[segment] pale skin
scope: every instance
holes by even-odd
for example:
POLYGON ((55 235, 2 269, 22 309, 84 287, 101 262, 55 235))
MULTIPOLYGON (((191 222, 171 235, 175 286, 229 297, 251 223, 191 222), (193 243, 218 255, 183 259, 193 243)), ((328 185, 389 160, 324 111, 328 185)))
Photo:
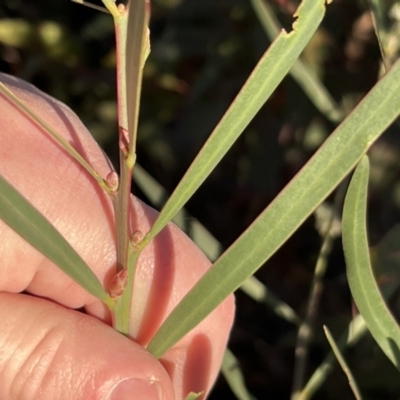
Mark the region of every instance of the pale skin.
MULTIPOLYGON (((233 296, 229 297, 205 320, 169 351, 158 362, 144 348, 168 314, 184 295, 211 265, 207 259, 185 234, 173 225, 169 225, 146 249, 140 259, 136 277, 130 328, 130 340, 110 328, 111 314, 102 303, 84 290, 14 232, 0 220, 0 399, 18 399, 63 400, 147 399, 182 400, 191 391, 208 393, 217 376, 233 320, 234 310, 233 296), (125 395, 122 390, 108 398, 110 393, 121 381, 131 395, 125 395), (87 314, 73 310, 83 307, 87 314), (128 378, 139 379, 130 385, 128 378)), ((106 287, 116 272, 115 235, 113 225, 113 211, 110 200, 94 180, 41 129, 0 94, 0 174, 19 191, 52 222, 82 257, 106 287)), ((50 125, 67 139, 104 178, 110 170, 110 164, 90 134, 70 109, 23 81, 0 74, 0 79, 50 125)), ((146 233, 156 215, 155 211, 132 197, 131 227, 146 233)))

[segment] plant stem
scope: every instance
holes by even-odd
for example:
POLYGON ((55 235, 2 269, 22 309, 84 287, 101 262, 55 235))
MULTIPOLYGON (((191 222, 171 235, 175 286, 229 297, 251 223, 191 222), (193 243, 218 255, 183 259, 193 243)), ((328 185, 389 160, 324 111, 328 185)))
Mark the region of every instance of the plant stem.
POLYGON ((102 0, 104 4, 113 16, 115 29, 116 45, 117 104, 118 106, 118 120, 120 156, 120 176, 118 190, 112 198, 115 217, 116 229, 117 255, 117 273, 124 269, 128 269, 128 282, 123 295, 116 301, 112 310, 114 322, 113 321, 114 328, 126 335, 128 335, 130 310, 130 301, 132 293, 133 283, 133 273, 128 268, 128 262, 129 240, 130 236, 129 227, 129 205, 131 186, 132 168, 130 168, 127 162, 127 156, 129 149, 129 143, 124 139, 125 133, 128 129, 128 124, 126 78, 126 48, 128 17, 128 13, 123 4, 117 7, 113 0, 102 0))
POLYGON ((126 8, 121 4, 117 7, 113 0, 103 0, 104 4, 113 16, 115 26, 116 42, 117 91, 120 158, 120 180, 118 190, 113 199, 113 203, 116 223, 117 249, 117 273, 124 269, 128 269, 128 281, 124 292, 121 297, 117 299, 113 312, 115 329, 126 335, 129 331, 129 321, 135 269, 142 247, 131 238, 130 223, 130 200, 132 173, 136 158, 136 141, 141 85, 143 64, 148 51, 148 30, 149 6, 145 0, 131 1, 126 8))
POLYGON ((117 59, 116 64, 117 68, 117 95, 119 136, 120 146, 119 156, 120 160, 120 180, 119 189, 114 204, 117 232, 117 272, 127 267, 128 258, 128 246, 130 234, 129 229, 129 202, 131 186, 132 168, 129 167, 126 161, 127 157, 127 149, 123 146, 129 146, 129 143, 124 143, 124 134, 128 129, 128 121, 126 87, 126 68, 125 70, 126 58, 127 16, 127 12, 123 11, 119 17, 114 17, 116 37, 116 51, 117 59))
POLYGON ((141 250, 135 247, 131 244, 128 248, 129 249, 128 262, 128 280, 127 285, 122 296, 118 300, 113 311, 114 328, 118 331, 128 337, 129 330, 130 316, 131 303, 133 291, 134 281, 134 277, 138 260, 141 252, 141 250))

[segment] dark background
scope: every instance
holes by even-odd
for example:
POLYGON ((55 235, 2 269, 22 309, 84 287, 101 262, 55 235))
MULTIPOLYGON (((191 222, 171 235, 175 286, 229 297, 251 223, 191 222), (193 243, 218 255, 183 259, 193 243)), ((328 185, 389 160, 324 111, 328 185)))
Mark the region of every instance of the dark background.
MULTIPOLYGON (((190 163, 245 81, 269 42, 248 0, 152 0, 151 34, 152 52, 145 68, 138 142, 138 162, 171 193, 190 163)), ((80 117, 113 161, 117 163, 117 140, 114 43, 112 19, 107 15, 64 0, 0 0, 0 70, 30 81, 44 91, 68 104, 80 117)), ((288 75, 219 165, 187 205, 187 209, 226 247, 234 241, 305 163, 335 126, 316 109, 294 80, 288 75)), ((377 80, 380 66, 380 53, 366 1, 336 0, 329 7, 323 23, 303 54, 303 59, 317 73, 340 106, 348 113, 377 80)), ((239 360, 249 390, 259 399, 289 399, 292 382, 296 328, 238 290, 236 323, 231 336, 230 347, 239 360)), ((266 286, 304 317, 310 284, 322 240, 314 226, 314 218, 310 218, 273 258, 256 275, 266 286)), ((372 170, 369 215, 369 233, 371 245, 376 245, 385 233, 399 221, 399 131, 396 125, 381 138, 371 151, 372 170)), ((325 322, 337 337, 351 319, 352 309, 340 239, 331 253, 307 369, 312 373, 329 350, 321 326, 325 322)), ((400 379, 394 368, 383 356, 371 338, 367 336, 346 355, 366 399, 396 399, 400 391, 400 379)), ((337 367, 317 394, 316 399, 353 399, 343 372, 337 367)), ((270 0, 281 24, 290 30, 296 0, 270 0)), ((235 399, 224 379, 220 377, 209 399, 235 399)), ((134 193, 143 198, 139 188, 134 193)))

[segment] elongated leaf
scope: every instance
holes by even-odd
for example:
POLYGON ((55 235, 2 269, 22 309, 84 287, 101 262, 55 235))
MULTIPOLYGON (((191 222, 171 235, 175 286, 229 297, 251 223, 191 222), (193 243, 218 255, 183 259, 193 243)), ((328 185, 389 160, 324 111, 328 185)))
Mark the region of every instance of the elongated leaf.
POLYGON ((343 371, 346 375, 348 379, 350 387, 356 399, 357 400, 363 400, 357 383, 338 345, 329 330, 327 326, 324 327, 325 334, 330 345, 343 371))
MULTIPOLYGON (((344 114, 318 77, 314 73, 307 64, 298 58, 289 72, 316 107, 324 115, 333 122, 338 123, 344 118, 344 114)), ((271 6, 265 0, 251 0, 252 5, 256 14, 266 33, 271 41, 278 35, 282 28, 274 14, 271 6)))
POLYGON ((108 13, 108 11, 106 8, 98 6, 94 4, 87 2, 83 0, 70 0, 73 2, 79 4, 81 4, 87 7, 101 12, 108 13))
POLYGON ((383 131, 400 114, 400 62, 397 62, 391 70, 372 90, 353 112, 336 130, 305 166, 270 205, 227 251, 223 254, 173 311, 156 334, 149 346, 149 350, 158 357, 181 338, 202 320, 230 294, 240 286, 246 278, 254 273, 287 239, 312 212, 331 192, 351 170, 383 131))
POLYGON ((155 223, 145 239, 145 243, 149 242, 156 234, 160 232, 184 205, 216 166, 285 76, 308 42, 322 20, 325 10, 325 0, 304 0, 300 6, 297 13, 298 20, 294 24, 292 33, 282 32, 263 56, 236 98, 194 161, 160 213, 155 223))
POLYGON ((366 220, 367 190, 369 170, 369 163, 367 157, 364 157, 357 168, 352 179, 346 198, 343 214, 343 243, 347 269, 347 273, 350 289, 356 304, 372 335, 386 355, 399 370, 400 368, 400 329, 396 321, 388 309, 380 293, 373 274, 371 266, 366 231, 366 220))
MULTIPOLYGON (((379 288, 386 302, 399 286, 399 257, 397 256, 399 247, 400 226, 397 225, 389 231, 381 241, 374 252, 376 253, 373 264, 374 274, 378 282, 381 280, 379 288)), ((317 389, 321 387, 328 375, 333 369, 335 361, 332 352, 327 355, 325 359, 315 371, 302 391, 299 397, 303 400, 311 398, 317 389)), ((351 322, 346 330, 342 335, 337 344, 340 350, 344 351, 347 346, 353 346, 369 331, 362 316, 359 313, 351 322)))
POLYGON ((53 262, 86 290, 93 295, 106 302, 108 297, 97 277, 71 246, 49 221, 6 181, 0 175, 0 218, 28 242, 53 262))
POLYGON ((109 192, 109 189, 102 178, 82 156, 60 135, 35 113, 23 102, 6 86, 0 81, 0 93, 8 99, 12 103, 22 112, 30 119, 36 123, 51 137, 72 157, 89 173, 106 192, 109 192))
MULTIPOLYGON (((325 358, 318 368, 316 369, 304 388, 299 395, 299 399, 306 400, 312 398, 315 393, 322 385, 325 381, 328 375, 333 370, 336 360, 332 350, 325 358)), ((359 313, 351 322, 348 327, 338 340, 337 345, 340 351, 344 351, 348 347, 353 346, 364 336, 367 331, 367 327, 363 318, 359 313)))
POLYGON ((370 7, 376 35, 380 47, 381 53, 385 68, 389 68, 399 56, 400 48, 400 41, 398 33, 398 18, 391 18, 390 15, 396 8, 396 1, 398 4, 398 0, 380 1, 382 0, 369 0, 370 7))
POLYGON ((128 15, 126 45, 126 92, 128 120, 128 128, 130 147, 133 154, 136 144, 136 139, 142 79, 142 71, 145 59, 147 55, 146 46, 148 46, 147 35, 148 37, 149 2, 145 0, 130 0, 128 6, 128 15))
POLYGON ((189 393, 185 399, 186 400, 195 400, 200 397, 203 393, 204 392, 196 393, 192 392, 190 393, 189 393))

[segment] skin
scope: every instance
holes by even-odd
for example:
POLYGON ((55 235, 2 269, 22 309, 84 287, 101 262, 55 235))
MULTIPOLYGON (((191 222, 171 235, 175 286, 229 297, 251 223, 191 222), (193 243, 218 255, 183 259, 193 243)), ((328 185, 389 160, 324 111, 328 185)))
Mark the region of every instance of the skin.
MULTIPOLYGON (((1 323, 0 346, 0 399, 95 399, 104 400, 115 386, 128 378, 143 380, 136 384, 132 399, 153 399, 151 392, 157 392, 163 400, 183 400, 190 391, 208 393, 217 376, 233 319, 234 311, 233 295, 225 300, 216 310, 158 361, 146 351, 145 347, 168 314, 211 264, 188 237, 172 224, 168 225, 144 251, 139 261, 135 283, 129 338, 124 337, 110 327, 111 317, 106 307, 98 300, 84 290, 20 237, 0 219, 0 319, 1 323), (83 307, 86 313, 74 311, 83 307)), ((47 217, 89 265, 106 288, 116 271, 115 236, 113 210, 108 197, 79 165, 42 130, 4 97, 0 94, 0 174, 27 198, 39 210, 47 217)), ((110 164, 100 148, 77 117, 69 108, 25 82, 0 73, 0 79, 36 113, 74 146, 104 178, 111 170, 110 164)), ((157 213, 132 196, 130 225, 132 229, 147 232, 157 213)))

